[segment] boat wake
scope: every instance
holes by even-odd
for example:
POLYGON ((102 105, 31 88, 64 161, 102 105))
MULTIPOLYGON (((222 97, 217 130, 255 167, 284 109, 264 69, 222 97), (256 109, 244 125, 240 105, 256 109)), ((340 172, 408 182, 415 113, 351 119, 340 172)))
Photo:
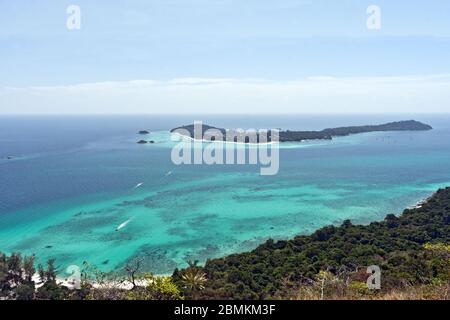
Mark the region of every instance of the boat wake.
POLYGON ((119 225, 116 229, 116 231, 118 231, 127 226, 132 220, 133 219, 130 219, 126 221, 119 225))

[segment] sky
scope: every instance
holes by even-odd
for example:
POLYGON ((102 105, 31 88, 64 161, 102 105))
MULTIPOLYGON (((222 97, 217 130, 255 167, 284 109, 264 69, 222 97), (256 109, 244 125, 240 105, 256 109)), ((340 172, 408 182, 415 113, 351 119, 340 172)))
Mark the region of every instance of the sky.
POLYGON ((143 0, 58 0, 0 0, 0 114, 97 113, 298 113, 450 112, 450 1, 446 0, 143 0), (381 8, 381 30, 367 28, 367 9, 371 4, 381 8), (80 7, 80 29, 71 30, 66 27, 70 15, 66 11, 71 4, 80 7))

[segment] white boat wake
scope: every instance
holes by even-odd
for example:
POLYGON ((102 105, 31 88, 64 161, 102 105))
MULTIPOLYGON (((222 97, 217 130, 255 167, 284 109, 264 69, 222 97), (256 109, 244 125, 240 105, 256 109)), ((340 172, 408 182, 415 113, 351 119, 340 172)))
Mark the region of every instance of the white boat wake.
POLYGON ((142 182, 143 183, 139 183, 132 189, 136 189, 142 186, 144 183, 142 182))
POLYGON ((130 219, 126 221, 119 225, 116 229, 116 231, 118 231, 127 226, 132 220, 133 219, 130 219))

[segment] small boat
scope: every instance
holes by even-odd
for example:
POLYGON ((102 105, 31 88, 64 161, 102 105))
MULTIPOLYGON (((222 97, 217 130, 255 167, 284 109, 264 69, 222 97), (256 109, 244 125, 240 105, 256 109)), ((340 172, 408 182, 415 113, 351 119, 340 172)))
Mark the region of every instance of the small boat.
POLYGON ((116 231, 119 231, 120 230, 126 226, 131 222, 131 219, 128 220, 119 225, 116 229, 116 231))
POLYGON ((136 189, 142 186, 144 183, 142 182, 143 183, 139 183, 133 188, 136 189))

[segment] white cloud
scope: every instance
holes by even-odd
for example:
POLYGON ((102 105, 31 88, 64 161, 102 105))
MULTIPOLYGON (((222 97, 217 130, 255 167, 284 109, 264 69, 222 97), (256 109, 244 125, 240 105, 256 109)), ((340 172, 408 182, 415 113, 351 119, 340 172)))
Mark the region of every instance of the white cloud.
POLYGON ((425 76, 373 77, 360 77, 340 78, 325 76, 312 77, 296 81, 275 81, 254 79, 210 78, 181 78, 164 81, 148 80, 138 80, 119 82, 106 82, 79 84, 66 86, 28 87, 17 88, 7 87, 0 89, 0 114, 27 113, 39 114, 52 113, 141 113, 160 114, 183 113, 337 113, 353 112, 355 113, 394 112, 449 112, 450 92, 450 75, 427 75, 425 76))

